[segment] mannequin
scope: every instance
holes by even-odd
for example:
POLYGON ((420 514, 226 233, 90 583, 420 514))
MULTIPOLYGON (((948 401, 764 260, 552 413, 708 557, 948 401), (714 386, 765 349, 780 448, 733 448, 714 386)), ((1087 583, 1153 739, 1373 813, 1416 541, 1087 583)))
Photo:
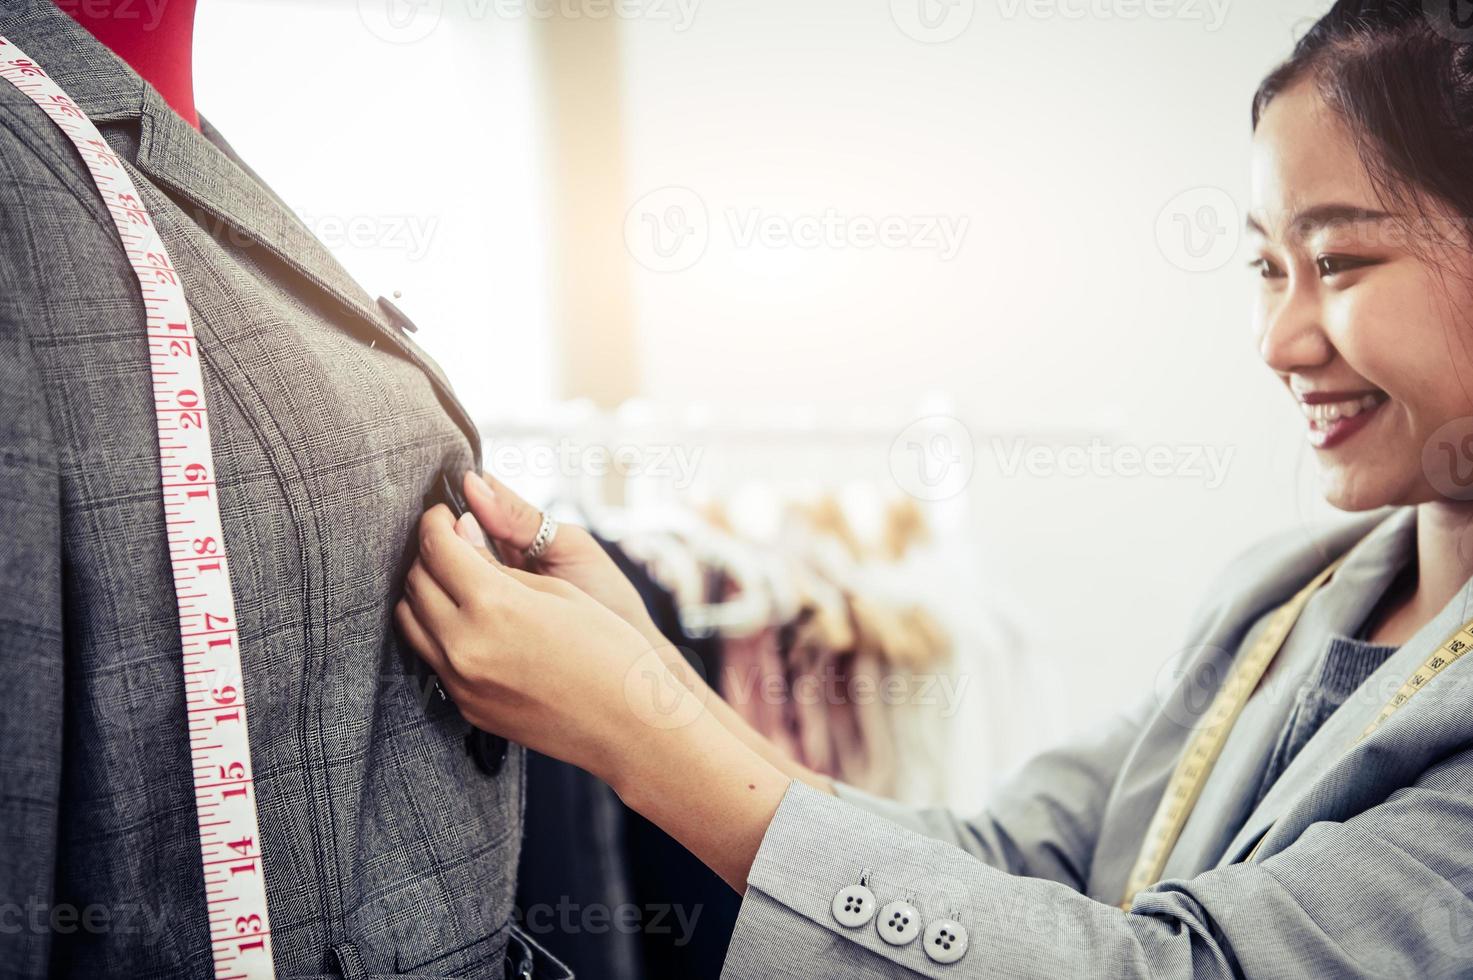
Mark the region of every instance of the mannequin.
POLYGON ((196 130, 200 127, 194 100, 192 70, 193 58, 193 31, 196 0, 54 0, 57 6, 125 61, 157 90, 167 103, 196 130))

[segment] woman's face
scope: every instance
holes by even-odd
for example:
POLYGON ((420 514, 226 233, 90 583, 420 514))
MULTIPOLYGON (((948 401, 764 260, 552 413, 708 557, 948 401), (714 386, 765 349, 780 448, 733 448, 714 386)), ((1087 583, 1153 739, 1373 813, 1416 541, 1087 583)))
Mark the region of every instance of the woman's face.
MULTIPOLYGON (((1366 510, 1389 504, 1411 504, 1441 498, 1423 467, 1423 449, 1443 424, 1473 414, 1473 251, 1431 243, 1409 215, 1385 215, 1346 128, 1309 83, 1301 82, 1276 97, 1264 111, 1253 140, 1250 230, 1257 238, 1256 267, 1261 275, 1254 325, 1261 355, 1298 404, 1308 440, 1317 455, 1325 494, 1330 503, 1345 510, 1366 510)), ((1461 448, 1464 435, 1473 436, 1473 421, 1447 440, 1461 448)))

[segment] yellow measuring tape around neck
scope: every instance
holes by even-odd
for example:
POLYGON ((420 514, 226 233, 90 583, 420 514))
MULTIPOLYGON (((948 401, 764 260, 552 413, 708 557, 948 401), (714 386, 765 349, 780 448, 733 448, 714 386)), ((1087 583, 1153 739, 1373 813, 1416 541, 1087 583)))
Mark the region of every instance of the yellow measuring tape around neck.
MULTIPOLYGON (((1170 780, 1149 827, 1139 855, 1130 874, 1120 907, 1128 911, 1136 894, 1158 882, 1169 857, 1234 724, 1311 597, 1348 556, 1346 552, 1273 613, 1267 625, 1246 653, 1237 657, 1226 681, 1216 694, 1202 726, 1194 733, 1170 780)), ((1438 674, 1473 648, 1473 620, 1468 620, 1415 670, 1359 736, 1357 742, 1369 736, 1438 674)), ((1257 845, 1246 859, 1251 860, 1257 852, 1257 845)))

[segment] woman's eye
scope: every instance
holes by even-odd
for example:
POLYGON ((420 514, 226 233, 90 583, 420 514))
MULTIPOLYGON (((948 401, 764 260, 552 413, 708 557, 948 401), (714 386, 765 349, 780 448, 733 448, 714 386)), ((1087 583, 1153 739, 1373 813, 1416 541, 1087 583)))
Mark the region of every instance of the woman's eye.
POLYGON ((1282 273, 1273 262, 1265 258, 1260 257, 1248 262, 1249 268, 1256 270, 1262 279, 1282 278, 1282 273))
POLYGON ((1367 260, 1341 256, 1323 255, 1316 258, 1316 267, 1319 274, 1323 279, 1372 264, 1367 260))

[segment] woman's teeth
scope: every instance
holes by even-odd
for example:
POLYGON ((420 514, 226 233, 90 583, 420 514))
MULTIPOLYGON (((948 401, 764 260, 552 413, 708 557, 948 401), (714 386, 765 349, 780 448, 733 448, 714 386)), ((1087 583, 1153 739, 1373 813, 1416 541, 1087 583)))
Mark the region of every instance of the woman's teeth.
POLYGON ((1382 395, 1372 393, 1349 400, 1315 404, 1301 403, 1305 417, 1317 428, 1332 423, 1341 418, 1353 417, 1368 409, 1375 407, 1382 399, 1382 395))

